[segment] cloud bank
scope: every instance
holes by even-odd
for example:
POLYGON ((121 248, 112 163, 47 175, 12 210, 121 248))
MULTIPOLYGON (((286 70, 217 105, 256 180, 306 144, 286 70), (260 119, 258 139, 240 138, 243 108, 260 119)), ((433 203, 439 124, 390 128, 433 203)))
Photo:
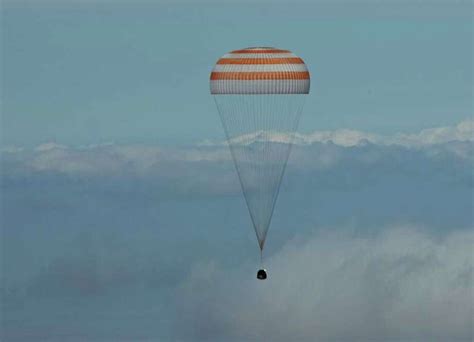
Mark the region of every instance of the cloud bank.
MULTIPOLYGON (((72 147, 52 142, 41 144, 32 149, 19 146, 3 146, 0 151, 8 175, 9 166, 39 172, 44 171, 75 175, 106 174, 115 175, 122 174, 149 175, 170 164, 187 163, 197 165, 207 163, 219 163, 232 161, 225 142, 213 142, 208 140, 192 146, 170 148, 138 144, 122 145, 111 143, 72 147)), ((344 129, 332 131, 318 131, 308 134, 292 134, 277 132, 266 132, 260 131, 234 138, 232 144, 248 145, 270 140, 275 143, 288 143, 293 140, 296 149, 319 159, 321 150, 344 151, 344 148, 363 148, 369 146, 376 148, 387 148, 387 152, 406 149, 428 153, 437 154, 446 149, 460 157, 472 160, 471 145, 474 140, 474 121, 466 120, 454 126, 425 129, 415 134, 398 133, 392 136, 385 136, 359 131, 344 129)), ((296 165, 300 162, 297 155, 293 160, 296 165)), ((315 164, 319 162, 324 164, 324 160, 316 160, 315 164)))
MULTIPOLYGON (((332 131, 318 131, 308 134, 297 133, 293 135, 277 132, 268 132, 260 131, 234 138, 230 143, 246 145, 264 140, 281 143, 288 143, 292 141, 297 145, 309 145, 317 143, 332 143, 336 145, 347 147, 368 143, 383 145, 395 145, 409 147, 418 147, 430 145, 441 144, 456 141, 470 142, 474 141, 474 121, 469 119, 461 122, 455 126, 449 126, 425 129, 417 133, 412 134, 400 133, 391 136, 387 136, 355 130, 345 129, 340 129, 332 131)), ((211 141, 205 141, 200 144, 204 146, 220 145, 225 145, 225 142, 219 143, 215 143, 211 141)))
POLYGON ((55 258, 21 286, 8 288, 3 294, 5 315, 3 331, 5 340, 92 341, 170 340, 191 341, 289 341, 427 341, 472 341, 474 296, 472 292, 473 282, 472 247, 474 238, 472 231, 457 231, 439 239, 417 227, 398 227, 394 226, 373 237, 365 237, 349 232, 329 232, 296 236, 265 261, 270 277, 263 283, 255 279, 256 266, 254 258, 236 253, 232 256, 240 261, 236 267, 222 261, 222 255, 214 250, 212 260, 196 252, 187 261, 189 268, 183 267, 173 259, 179 258, 179 252, 165 257, 155 250, 164 246, 146 244, 145 239, 155 238, 141 234, 140 238, 102 243, 83 237, 76 238, 73 249, 55 258), (128 249, 117 248, 116 243, 128 249))
MULTIPOLYGON (((50 142, 31 148, 12 146, 2 148, 1 218, 2 240, 2 341, 135 341, 139 340, 224 341, 260 340, 345 341, 471 341, 473 337, 473 184, 472 121, 465 121, 455 126, 423 130, 417 134, 398 134, 388 137, 352 131, 319 132, 298 136, 282 186, 265 249, 265 264, 271 277, 265 282, 257 282, 258 249, 228 147, 220 143, 175 147, 110 143, 74 147, 50 142)), ((261 133, 241 138, 241 143, 257 143, 261 133)), ((284 143, 288 135, 274 135, 275 142, 284 143)))
POLYGON ((472 290, 473 283, 472 248, 474 241, 472 232, 456 233, 444 239, 436 240, 412 227, 398 227, 373 238, 358 238, 344 234, 314 236, 309 239, 299 238, 290 242, 277 254, 268 261, 269 279, 265 282, 256 282, 248 264, 237 271, 212 262, 194 266, 188 278, 180 288, 179 297, 182 302, 182 323, 187 329, 185 337, 196 337, 203 340, 236 340, 308 341, 375 340, 380 341, 443 340, 468 340, 472 337, 474 300, 472 290))

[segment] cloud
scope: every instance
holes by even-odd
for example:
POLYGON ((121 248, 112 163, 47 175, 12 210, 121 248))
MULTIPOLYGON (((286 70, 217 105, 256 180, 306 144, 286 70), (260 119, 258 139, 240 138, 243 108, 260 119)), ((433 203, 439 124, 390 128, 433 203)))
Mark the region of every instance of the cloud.
MULTIPOLYGON (((472 340, 472 244, 472 169, 474 165, 470 122, 447 128, 429 129, 413 135, 395 135, 382 141, 378 135, 349 132, 315 133, 312 142, 294 146, 265 249, 269 280, 260 283, 255 278, 259 250, 227 145, 171 147, 139 144, 124 145, 112 143, 73 147, 50 142, 34 148, 2 147, 2 296, 3 332, 6 340, 206 340, 338 340, 472 340)), ((251 144, 261 132, 241 139, 251 144)), ((274 136, 280 142, 285 136, 274 136)))
MULTIPOLYGON (((417 134, 407 135, 399 134, 382 140, 378 135, 342 130, 331 132, 316 132, 310 135, 298 135, 283 182, 283 189, 297 189, 311 196, 327 191, 370 188, 373 194, 365 196, 366 200, 391 193, 398 194, 402 188, 409 192, 425 183, 428 190, 419 193, 432 192, 430 196, 414 206, 420 212, 423 202, 431 202, 440 196, 465 199, 466 194, 472 187, 472 169, 474 162, 472 151, 472 121, 465 121, 455 126, 424 130, 417 134)), ((161 199, 194 196, 207 196, 240 195, 241 190, 229 150, 226 144, 213 144, 175 147, 138 144, 122 144, 108 143, 75 147, 52 143, 46 143, 32 149, 10 146, 2 148, 2 173, 5 183, 21 185, 25 182, 32 182, 40 187, 48 182, 57 183, 61 181, 94 191, 106 188, 105 193, 115 193, 123 190, 125 186, 139 198, 161 199)), ((269 132, 257 132, 240 138, 239 143, 246 144, 255 143, 269 132)), ((287 142, 287 135, 276 133, 269 136, 276 142, 287 142)), ((413 215, 419 216, 414 209, 413 215)))
MULTIPOLYGON (((455 126, 450 126, 424 129, 418 133, 413 134, 399 133, 394 135, 388 136, 348 129, 339 129, 332 131, 317 131, 307 134, 296 133, 292 134, 280 132, 270 132, 260 131, 243 135, 229 140, 232 145, 247 145, 258 142, 267 141, 278 143, 288 143, 292 141, 297 145, 309 145, 317 143, 331 143, 345 147, 357 146, 362 144, 369 143, 380 145, 396 145, 408 147, 418 147, 446 143, 454 141, 474 141, 474 121, 470 119, 461 122, 455 126)), ((204 146, 221 145, 225 145, 226 142, 217 143, 207 140, 200 144, 204 146)))
MULTIPOLYGON (((472 317, 474 308, 472 249, 474 235, 472 231, 457 231, 437 235, 417 226, 388 226, 378 234, 370 236, 330 227, 319 232, 297 235, 276 252, 267 256, 265 263, 270 278, 263 282, 256 279, 256 261, 253 255, 238 252, 247 241, 212 252, 212 258, 201 249, 186 255, 179 240, 174 241, 172 250, 162 251, 166 244, 140 229, 137 235, 122 233, 108 237, 79 233, 62 249, 55 245, 57 256, 50 258, 45 267, 38 268, 24 283, 7 289, 3 294, 5 313, 4 338, 29 341, 34 336, 52 340, 74 341, 86 337, 93 340, 154 340, 158 339, 190 341, 214 340, 219 341, 265 340, 278 341, 339 341, 343 340, 412 341, 472 341, 472 317), (233 263, 224 262, 228 258, 238 259, 233 263), (55 322, 47 331, 48 322, 55 322)), ((45 240, 37 240, 33 248, 37 251, 51 246, 45 240)), ((210 238, 208 233, 194 241, 194 245, 205 244, 210 238)))
POLYGON ((68 147, 65 145, 58 144, 54 142, 48 142, 38 145, 39 146, 35 147, 35 151, 41 152, 53 150, 58 150, 65 149, 68 147))
POLYGON ((226 340, 230 341, 251 340, 293 341, 388 340, 472 340, 472 318, 474 303, 472 291, 473 282, 472 249, 474 234, 470 232, 452 234, 440 239, 436 239, 411 227, 391 229, 376 237, 370 238, 358 237, 342 234, 328 234, 293 240, 266 262, 270 278, 264 282, 258 282, 250 264, 235 270, 213 262, 195 265, 187 280, 183 282, 178 295, 182 308, 180 325, 186 329, 184 337, 202 340, 226 340))
MULTIPOLYGON (((140 175, 149 175, 165 165, 173 163, 189 163, 195 165, 201 163, 229 163, 231 159, 226 142, 215 143, 208 140, 194 146, 178 147, 173 148, 139 144, 123 145, 108 143, 85 146, 72 147, 52 142, 41 144, 32 150, 16 146, 5 146, 0 151, 7 164, 14 162, 34 171, 51 171, 70 174, 110 173, 114 174, 133 173, 140 175)), ((338 152, 347 150, 336 148, 332 145, 343 148, 362 147, 373 145, 373 149, 380 147, 387 147, 387 151, 391 151, 389 147, 402 147, 414 150, 420 150, 430 153, 439 153, 444 150, 455 154, 459 157, 470 159, 469 146, 474 140, 474 121, 466 120, 455 126, 425 129, 415 134, 398 133, 392 136, 385 136, 353 130, 343 129, 332 131, 318 131, 308 134, 297 133, 293 135, 280 132, 269 132, 259 131, 233 138, 230 143, 237 145, 248 145, 265 141, 270 141, 276 143, 289 143, 293 138, 296 147, 309 147, 301 150, 310 153, 314 150, 323 151, 324 158, 320 159, 323 164, 337 159, 338 152), (330 157, 327 152, 336 153, 330 157)))
POLYGON ((417 134, 397 134, 393 139, 393 144, 399 144, 403 146, 418 146, 440 144, 455 141, 459 141, 474 142, 474 120, 465 120, 453 127, 442 127, 426 129, 423 130, 417 134))

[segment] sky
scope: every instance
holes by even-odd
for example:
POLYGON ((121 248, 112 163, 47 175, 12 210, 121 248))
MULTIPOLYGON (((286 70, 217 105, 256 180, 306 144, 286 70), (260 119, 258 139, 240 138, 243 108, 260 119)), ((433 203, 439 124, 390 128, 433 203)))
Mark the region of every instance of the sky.
MULTIPOLYGON (((0 192, 1 266, 0 341, 472 341, 474 337, 474 215, 473 178, 474 156, 472 3, 460 1, 305 1, 202 2, 77 0, 71 1, 7 1, 2 2, 0 192), (283 181, 265 246, 264 263, 270 278, 259 282, 255 276, 260 263, 259 248, 208 83, 209 73, 217 59, 229 50, 258 45, 271 45, 291 50, 303 58, 311 71, 312 83, 283 181)), ((271 139, 278 144, 288 139, 288 132, 272 132, 271 139)), ((246 144, 258 141, 258 135, 248 135, 246 144)))
POLYGON ((283 2, 253 1, 252 5, 235 1, 207 2, 131 1, 18 1, 6 0, 2 10, 2 90, 3 94, 2 141, 6 144, 36 144, 52 140, 72 144, 115 142, 193 143, 204 137, 216 138, 222 135, 208 86, 209 73, 217 59, 228 51, 249 46, 269 45, 291 50, 304 59, 312 75, 312 90, 307 103, 312 113, 303 117, 300 127, 302 131, 349 128, 386 133, 401 131, 413 132, 428 127, 452 125, 466 118, 472 110, 472 39, 472 3, 468 1, 347 1, 283 2))

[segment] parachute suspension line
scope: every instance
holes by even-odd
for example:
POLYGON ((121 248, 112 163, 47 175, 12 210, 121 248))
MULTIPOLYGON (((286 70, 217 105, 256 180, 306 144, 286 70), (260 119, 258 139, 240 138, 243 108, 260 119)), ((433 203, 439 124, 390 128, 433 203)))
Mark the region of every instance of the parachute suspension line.
POLYGON ((280 189, 280 185, 286 169, 288 161, 293 145, 296 134, 296 132, 299 122, 304 104, 305 97, 302 95, 302 100, 297 103, 297 107, 293 108, 293 104, 291 103, 288 109, 291 111, 291 109, 296 110, 295 117, 291 123, 292 123, 291 128, 286 154, 284 162, 278 178, 278 185, 276 188, 276 192, 274 196, 275 202, 272 207, 270 216, 272 218, 275 207, 276 201, 278 197, 280 189))
POLYGON ((263 251, 266 236, 279 192, 279 187, 281 183, 295 136, 295 132, 302 110, 305 94, 267 94, 263 95, 251 94, 229 94, 214 96, 227 139, 234 164, 238 175, 242 190, 258 240, 260 247, 263 251))
MULTIPOLYGON (((244 96, 235 94, 237 95, 220 95, 220 97, 226 96, 226 99, 220 103, 217 99, 219 95, 214 97, 214 98, 225 133, 229 147, 229 148, 239 180, 246 204, 249 209, 251 220, 255 230, 259 244, 260 250, 262 250, 263 246, 260 241, 257 231, 256 224, 253 213, 250 209, 250 204, 246 195, 245 186, 241 173, 241 163, 250 164, 248 156, 245 160, 240 161, 238 153, 239 146, 233 145, 239 142, 234 140, 235 139, 240 137, 231 130, 232 127, 239 127, 244 128, 242 132, 248 132, 250 131, 245 124, 246 120, 245 119, 250 111, 246 103, 244 96), (246 112, 243 117, 239 111, 246 112)), ((242 152, 240 157, 247 157, 242 152)))
POLYGON ((263 242, 258 233, 258 219, 252 209, 252 204, 248 194, 259 188, 254 184, 246 184, 247 173, 254 175, 258 172, 258 167, 252 158, 252 154, 245 151, 252 148, 244 140, 242 144, 239 144, 238 138, 242 137, 247 139, 251 139, 251 134, 255 132, 255 127, 258 127, 257 118, 254 112, 255 108, 247 97, 250 96, 251 99, 258 98, 258 96, 252 95, 239 95, 232 95, 237 100, 232 102, 234 120, 236 117, 237 124, 234 126, 235 130, 229 138, 231 149, 236 151, 236 158, 234 161, 236 165, 238 175, 245 201, 249 211, 254 230, 256 234, 260 249, 263 249, 263 242), (251 187, 251 189, 246 188, 251 187))

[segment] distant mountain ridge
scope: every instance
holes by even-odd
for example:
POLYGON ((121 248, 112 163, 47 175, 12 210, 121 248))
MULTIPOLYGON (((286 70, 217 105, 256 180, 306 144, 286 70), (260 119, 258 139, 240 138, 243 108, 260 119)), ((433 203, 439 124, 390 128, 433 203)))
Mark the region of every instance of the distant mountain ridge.
MULTIPOLYGON (((461 122, 455 126, 449 126, 430 128, 424 129, 417 133, 410 134, 404 133, 399 133, 392 135, 381 135, 373 133, 348 129, 340 129, 329 131, 315 131, 309 134, 280 132, 272 131, 258 131, 244 135, 231 139, 230 143, 236 145, 247 145, 258 142, 269 141, 277 143, 290 143, 292 140, 295 145, 310 145, 316 143, 332 143, 337 145, 346 147, 362 145, 369 143, 384 145, 397 145, 409 147, 414 147, 428 145, 432 145, 454 141, 474 141, 474 120, 469 119, 461 122)), ((198 145, 205 146, 225 145, 228 142, 220 142, 204 141, 198 145)))

